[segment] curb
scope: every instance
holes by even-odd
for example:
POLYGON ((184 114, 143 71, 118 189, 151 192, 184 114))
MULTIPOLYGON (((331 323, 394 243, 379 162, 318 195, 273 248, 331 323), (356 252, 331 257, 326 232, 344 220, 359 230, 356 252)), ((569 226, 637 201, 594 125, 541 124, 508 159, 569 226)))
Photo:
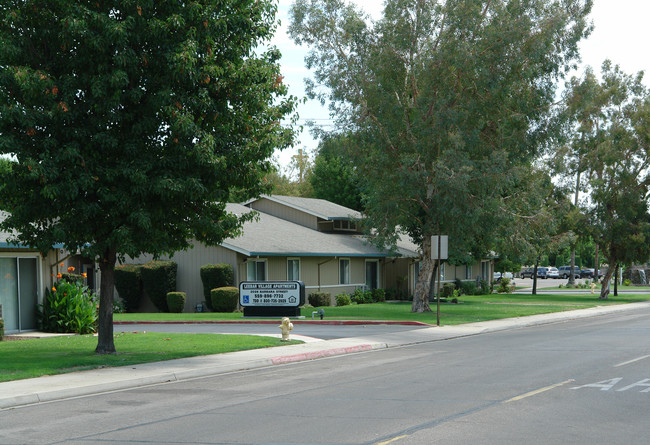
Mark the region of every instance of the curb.
MULTIPOLYGON (((358 320, 292 320, 290 321, 294 324, 340 325, 394 325, 417 326, 436 326, 427 323, 415 321, 396 321, 358 320)), ((258 320, 234 320, 212 321, 205 320, 187 321, 114 321, 113 325, 126 325, 171 324, 169 325, 178 324, 279 324, 278 319, 270 320, 258 320)))

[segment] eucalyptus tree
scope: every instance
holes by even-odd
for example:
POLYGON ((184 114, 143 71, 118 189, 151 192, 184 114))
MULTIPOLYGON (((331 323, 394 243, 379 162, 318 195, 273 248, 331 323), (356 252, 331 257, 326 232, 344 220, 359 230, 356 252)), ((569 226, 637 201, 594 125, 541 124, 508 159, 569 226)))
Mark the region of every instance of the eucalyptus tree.
POLYGON ((431 257, 431 235, 447 234, 450 241, 450 261, 462 263, 486 253, 501 225, 502 198, 509 194, 511 172, 522 162, 529 163, 554 133, 548 122, 557 82, 578 56, 577 43, 591 31, 587 19, 592 0, 447 0, 386 0, 383 16, 374 23, 359 10, 339 0, 295 0, 289 32, 296 42, 310 47, 306 66, 314 71, 307 88, 310 96, 328 100, 339 130, 356 135, 356 165, 365 181, 365 212, 378 241, 393 244, 402 230, 420 244, 423 256, 412 311, 429 311, 428 298, 434 267, 431 257))
POLYGON ((573 134, 571 150, 583 152, 588 176, 589 201, 584 205, 592 221, 591 233, 598 241, 608 262, 608 269, 604 276, 600 299, 606 299, 609 293, 608 284, 618 265, 626 265, 648 261, 650 257, 650 215, 648 211, 648 200, 650 196, 650 93, 643 83, 643 72, 630 76, 608 61, 604 61, 601 71, 602 80, 598 80, 592 70, 587 70, 582 78, 572 78, 565 93, 566 113, 572 126, 573 134))
POLYGON ((113 353, 112 314, 114 265, 119 257, 170 254, 189 247, 193 239, 210 246, 238 233, 243 219, 224 210, 230 188, 250 197, 265 190, 260 179, 270 170, 269 158, 275 149, 292 144, 293 131, 279 123, 294 110, 294 101, 281 81, 278 49, 258 50, 260 44, 268 41, 275 29, 275 4, 270 0, 209 0, 181 2, 176 0, 7 0, 0 3, 0 154, 11 154, 18 160, 0 196, 1 206, 11 214, 1 226, 18 231, 17 240, 45 251, 57 243, 97 261, 101 272, 98 353, 113 353))

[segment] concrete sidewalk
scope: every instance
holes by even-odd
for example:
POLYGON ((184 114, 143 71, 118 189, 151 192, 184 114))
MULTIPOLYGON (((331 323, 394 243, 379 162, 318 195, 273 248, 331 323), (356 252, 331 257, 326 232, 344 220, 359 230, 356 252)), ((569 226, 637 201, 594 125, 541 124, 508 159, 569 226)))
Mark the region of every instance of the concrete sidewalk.
POLYGON ((650 309, 650 302, 643 302, 515 318, 452 326, 435 327, 363 337, 307 342, 302 344, 180 359, 132 366, 100 369, 0 383, 0 409, 131 388, 147 385, 178 381, 308 360, 427 342, 438 341, 511 329, 532 326, 634 310, 650 309))

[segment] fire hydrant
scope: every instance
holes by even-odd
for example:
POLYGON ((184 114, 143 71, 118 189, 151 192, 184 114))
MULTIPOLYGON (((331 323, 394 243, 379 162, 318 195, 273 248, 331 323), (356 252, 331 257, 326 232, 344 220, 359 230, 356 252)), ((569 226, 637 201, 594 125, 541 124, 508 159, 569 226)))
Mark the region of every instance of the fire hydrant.
POLYGON ((282 336, 281 341, 290 341, 290 337, 289 336, 290 332, 293 328, 293 325, 288 317, 283 317, 282 320, 281 325, 277 326, 281 329, 282 336))
POLYGON ((595 292, 596 285, 593 281, 590 285, 591 290, 591 294, 594 294, 595 292))

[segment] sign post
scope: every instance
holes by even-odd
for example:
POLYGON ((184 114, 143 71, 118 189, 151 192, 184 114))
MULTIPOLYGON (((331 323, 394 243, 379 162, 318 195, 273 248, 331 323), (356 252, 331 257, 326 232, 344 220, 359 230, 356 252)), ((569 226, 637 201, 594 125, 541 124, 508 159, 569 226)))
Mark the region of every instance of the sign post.
POLYGON ((266 316, 270 317, 279 316, 293 317, 300 316, 300 306, 305 304, 305 286, 303 282, 299 281, 246 281, 239 284, 240 304, 244 309, 244 317, 251 316, 266 316))
POLYGON ((431 236, 431 256, 433 260, 437 260, 437 322, 437 326, 440 326, 440 303, 441 261, 448 258, 448 236, 446 235, 431 236))

